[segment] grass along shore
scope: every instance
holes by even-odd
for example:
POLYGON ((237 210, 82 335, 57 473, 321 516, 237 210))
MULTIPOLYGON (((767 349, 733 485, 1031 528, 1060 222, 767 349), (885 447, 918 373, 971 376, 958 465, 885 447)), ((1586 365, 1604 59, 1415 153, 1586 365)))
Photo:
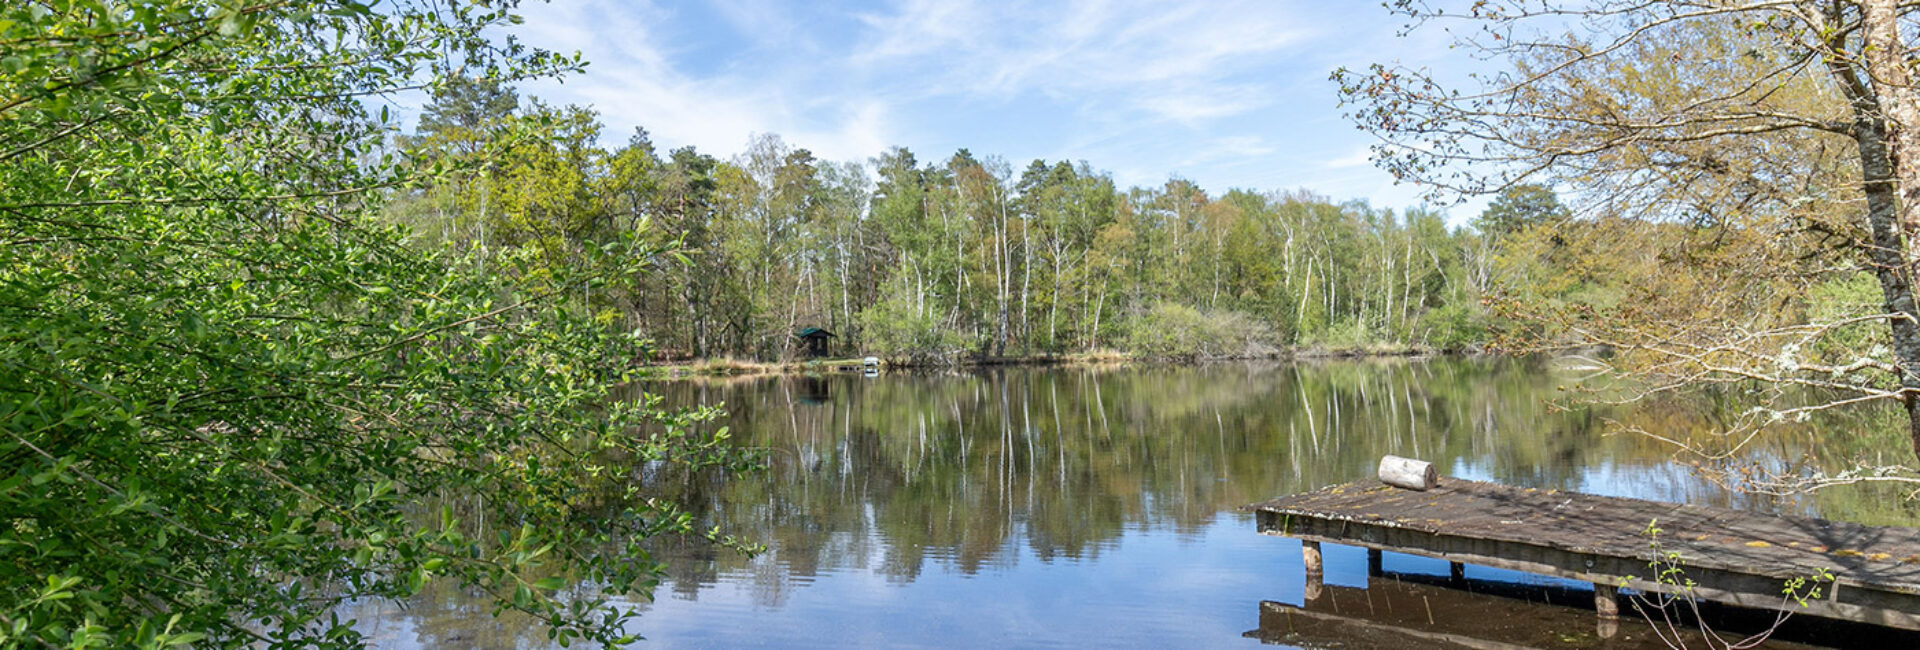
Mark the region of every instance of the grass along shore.
MULTIPOLYGON (((931 362, 920 362, 876 356, 882 369, 974 367, 1013 365, 1091 365, 1142 362, 1180 362, 1267 359, 1268 360, 1427 356, 1449 354, 1483 354, 1479 348, 1454 350, 1440 349, 1415 344, 1374 343, 1354 346, 1331 346, 1315 345, 1279 350, 1271 354, 1247 355, 1166 357, 1134 354, 1110 349, 1052 355, 1032 355, 989 357, 962 355, 931 362)), ((648 378, 776 375, 785 374, 808 374, 861 371, 865 357, 853 356, 777 361, 761 361, 723 357, 644 365, 641 371, 648 378)))

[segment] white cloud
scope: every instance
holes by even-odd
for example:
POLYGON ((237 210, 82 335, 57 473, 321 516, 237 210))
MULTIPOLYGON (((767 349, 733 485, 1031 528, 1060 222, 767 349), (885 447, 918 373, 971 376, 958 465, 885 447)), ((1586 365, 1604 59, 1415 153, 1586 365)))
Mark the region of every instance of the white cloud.
POLYGON ((797 31, 798 21, 794 18, 790 3, 779 2, 774 0, 707 0, 709 4, 724 18, 733 29, 746 36, 745 40, 761 47, 779 46, 791 43, 800 37, 797 31))
POLYGON ((1258 136, 1242 135, 1217 138, 1212 141, 1212 148, 1224 156, 1239 157, 1259 156, 1274 153, 1278 149, 1258 136))
POLYGON ((1399 200, 1412 193, 1366 163, 1364 148, 1369 138, 1342 119, 1327 72, 1336 65, 1361 66, 1373 61, 1438 56, 1443 38, 1394 39, 1392 18, 1373 4, 1299 0, 984 2, 941 0, 875 0, 853 11, 841 5, 748 0, 659 3, 634 0, 565 0, 522 6, 528 22, 517 34, 531 44, 561 51, 580 50, 591 63, 587 72, 560 83, 543 82, 524 89, 551 102, 591 104, 602 113, 610 145, 624 141, 632 126, 644 126, 663 149, 691 145, 723 159, 743 150, 753 133, 772 133, 827 160, 864 160, 893 145, 911 147, 923 161, 939 160, 958 147, 1010 159, 1086 160, 1124 184, 1156 185, 1177 174, 1213 189, 1311 187, 1333 196, 1399 200))
MULTIPOLYGON (((806 105, 793 99, 810 94, 790 84, 760 76, 732 74, 695 77, 674 66, 675 53, 653 26, 668 23, 671 14, 652 5, 596 0, 529 6, 523 40, 555 50, 580 50, 591 63, 587 73, 558 84, 545 81, 529 89, 532 93, 558 102, 592 104, 610 126, 607 137, 622 142, 633 125, 647 128, 659 146, 670 148, 690 145, 721 157, 742 149, 752 133, 778 133, 796 146, 806 147, 826 159, 864 159, 886 147, 889 109, 884 102, 858 97, 830 97, 806 105)), ((752 30, 774 29, 779 20, 752 20, 753 6, 740 6, 727 14, 737 27, 752 30)))
POLYGON ((1372 166, 1372 150, 1367 147, 1362 147, 1345 156, 1327 161, 1324 166, 1331 169, 1345 169, 1372 166))
POLYGON ((1031 92, 1079 102, 1098 102, 1103 110, 1132 109, 1163 119, 1185 122, 1244 113, 1274 101, 1270 80, 1252 74, 1273 64, 1272 54, 1296 44, 1305 32, 1293 15, 1269 3, 1171 3, 1140 0, 1085 0, 1068 4, 1036 3, 1001 6, 989 11, 976 4, 936 0, 902 0, 885 13, 862 16, 873 37, 849 61, 872 74, 910 76, 932 73, 936 82, 918 85, 925 95, 980 95, 1007 98, 1031 92))

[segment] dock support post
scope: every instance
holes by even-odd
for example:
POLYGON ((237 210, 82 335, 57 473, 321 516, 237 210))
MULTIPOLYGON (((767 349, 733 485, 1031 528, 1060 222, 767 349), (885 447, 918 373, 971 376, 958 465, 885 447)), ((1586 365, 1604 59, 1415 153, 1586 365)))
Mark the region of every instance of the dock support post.
POLYGON ((1323 559, 1320 543, 1316 541, 1306 541, 1302 540, 1302 551, 1304 567, 1305 583, 1303 597, 1308 601, 1313 601, 1319 598, 1323 590, 1323 559))
POLYGON ((1614 620, 1619 618, 1618 587, 1610 584, 1594 583, 1594 599, 1596 612, 1601 620, 1614 620))
POLYGON ((1383 575, 1382 560, 1382 551, 1375 548, 1368 548, 1367 553, 1368 577, 1375 577, 1383 575))

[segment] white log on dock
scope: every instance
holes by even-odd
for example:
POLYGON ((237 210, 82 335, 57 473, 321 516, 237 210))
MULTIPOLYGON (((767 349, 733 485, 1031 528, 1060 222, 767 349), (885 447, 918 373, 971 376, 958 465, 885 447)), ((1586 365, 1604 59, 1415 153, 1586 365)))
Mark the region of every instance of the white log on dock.
POLYGON ((1390 455, 1382 456, 1378 470, 1378 478, 1385 484, 1400 488, 1421 491, 1431 490, 1438 482, 1437 472, 1430 462, 1390 455))

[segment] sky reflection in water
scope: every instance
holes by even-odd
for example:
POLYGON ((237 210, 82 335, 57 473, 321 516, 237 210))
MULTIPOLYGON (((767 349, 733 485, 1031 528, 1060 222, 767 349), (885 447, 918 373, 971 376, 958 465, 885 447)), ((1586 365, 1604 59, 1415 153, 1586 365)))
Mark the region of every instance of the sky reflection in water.
MULTIPOLYGON (((1554 407, 1562 382, 1538 363, 1503 359, 1435 360, 1094 368, 1013 368, 974 374, 796 377, 652 385, 671 404, 726 403, 734 435, 773 451, 774 466, 763 475, 730 478, 677 476, 653 486, 689 500, 709 522, 770 548, 756 559, 689 543, 661 549, 670 574, 638 623, 654 647, 1255 646, 1261 601, 1302 602, 1299 542, 1254 534, 1251 517, 1233 509, 1265 498, 1368 477, 1381 453, 1432 459, 1450 475, 1536 487, 1873 521, 1906 521, 1913 515, 1880 493, 1832 492, 1816 500, 1783 501, 1731 495, 1673 460, 1670 447, 1637 435, 1603 436, 1607 419, 1650 422, 1667 428, 1702 427, 1718 406, 1709 399, 1610 409, 1554 407)), ((369 604, 351 612, 382 647, 543 647, 545 630, 512 617, 490 618, 486 607, 451 585, 435 585, 403 611, 369 604)), ((1329 548, 1327 584, 1365 587, 1364 552, 1329 548)), ((1750 452, 1797 459, 1811 452, 1784 436, 1750 452)), ((1424 559, 1389 558, 1389 570, 1435 572, 1424 559)), ((1514 574, 1475 570, 1474 577, 1513 579, 1514 574)), ((1592 630, 1567 630, 1572 646, 1592 630)))

